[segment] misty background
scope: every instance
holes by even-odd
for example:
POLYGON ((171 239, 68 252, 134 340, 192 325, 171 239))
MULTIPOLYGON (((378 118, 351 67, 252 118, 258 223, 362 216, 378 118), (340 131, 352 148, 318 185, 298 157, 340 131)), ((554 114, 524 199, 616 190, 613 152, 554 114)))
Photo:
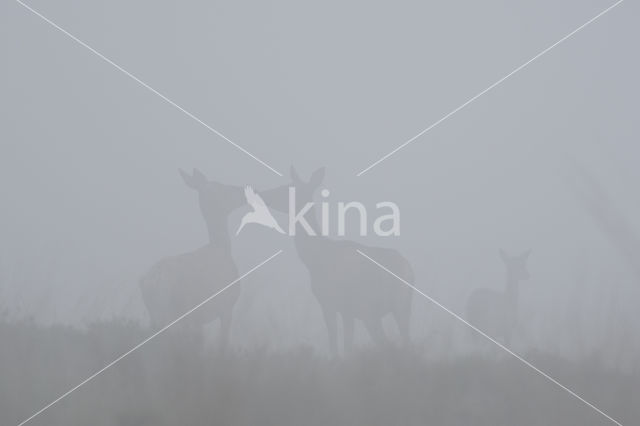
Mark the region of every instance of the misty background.
MULTIPOLYGON (((640 276, 575 192, 584 182, 580 167, 589 172, 610 197, 608 207, 640 233, 639 154, 637 121, 640 65, 637 51, 639 5, 627 1, 362 176, 357 173, 613 3, 606 1, 546 1, 353 2, 162 1, 112 2, 29 0, 29 5, 284 174, 276 175, 11 0, 0 3, 0 309, 9 324, 29 320, 40 326, 90 330, 96 323, 125 320, 144 328, 149 322, 138 286, 139 278, 159 259, 192 250, 208 242, 195 193, 182 182, 177 170, 199 168, 210 180, 264 190, 288 183, 291 164, 306 178, 319 167, 327 166, 323 187, 331 191, 328 202, 361 201, 369 208, 371 230, 377 201, 394 201, 401 209, 401 236, 359 238, 355 222, 348 228, 347 238, 399 250, 413 266, 417 287, 461 315, 470 293, 478 287, 504 289, 505 273, 498 249, 517 254, 532 249, 528 264, 531 278, 520 285, 519 327, 512 345, 517 352, 538 351, 570 363, 593 359, 629 378, 640 369, 640 276)), ((327 355, 326 327, 291 238, 257 226, 247 226, 231 243, 240 274, 282 248, 285 253, 242 281, 242 293, 234 309, 230 346, 238 351, 262 348, 279 355, 307 346, 314 354, 327 355)), ((439 361, 476 353, 465 327, 425 299, 414 294, 410 334, 426 358, 439 361)), ((356 341, 360 347, 371 344, 367 333, 357 324, 356 341)), ((233 213, 228 225, 233 234, 247 208, 233 213)), ((207 327, 213 341, 218 325, 207 327)), ((386 320, 385 327, 394 335, 394 325, 386 320)))

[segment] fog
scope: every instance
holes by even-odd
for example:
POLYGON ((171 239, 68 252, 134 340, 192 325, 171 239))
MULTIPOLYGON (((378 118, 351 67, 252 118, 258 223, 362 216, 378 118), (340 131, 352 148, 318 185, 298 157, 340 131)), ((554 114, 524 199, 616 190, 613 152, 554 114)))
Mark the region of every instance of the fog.
POLYGON ((358 173, 614 3, 601 1, 376 2, 96 2, 31 0, 28 5, 185 110, 181 111, 14 1, 0 4, 0 424, 17 425, 211 294, 282 249, 282 253, 244 277, 226 293, 28 422, 35 425, 448 424, 614 424, 636 424, 640 415, 632 397, 640 391, 640 211, 637 112, 639 62, 636 52, 638 5, 624 2, 362 175, 358 173), (322 200, 329 205, 331 235, 313 241, 250 223, 236 236, 242 217, 250 211, 243 186, 253 186, 286 232, 288 218, 280 209, 284 187, 306 191, 318 216, 322 200), (394 202, 400 210, 399 235, 380 236, 371 231, 382 201, 394 202), (360 201, 368 212, 368 236, 359 236, 358 215, 349 213, 344 237, 337 236, 337 203, 360 201), (603 412, 598 412, 501 349, 500 345, 527 360, 603 412), (165 260, 212 244, 216 261, 165 260), (188 116, 189 112, 231 140, 232 144, 188 116), (398 278, 358 254, 356 248, 389 268, 398 278), (196 281, 211 278, 215 286, 195 289, 196 281), (201 172, 207 185, 189 185, 201 172), (152 290, 146 300, 141 289, 146 279, 152 290), (527 274, 513 269, 518 258, 527 274), (255 155, 283 176, 250 157, 255 155), (464 321, 488 334, 483 338, 464 321))

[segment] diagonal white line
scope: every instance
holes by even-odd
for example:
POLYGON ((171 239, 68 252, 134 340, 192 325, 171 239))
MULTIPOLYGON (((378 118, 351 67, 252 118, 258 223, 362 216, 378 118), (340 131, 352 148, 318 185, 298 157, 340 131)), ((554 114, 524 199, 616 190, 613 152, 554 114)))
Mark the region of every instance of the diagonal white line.
POLYGON ((425 129, 420 132, 385 155, 355 175, 360 176, 390 157, 423 135, 449 118, 512 76, 536 60, 592 23, 623 2, 625 0, 620 0, 615 3, 577 28, 518 67, 509 73, 456 108, 425 129))
POLYGON ((165 331, 226 290, 283 252, 279 249, 276 253, 252 268, 217 292, 189 310, 135 346, 93 374, 88 377, 77 385, 70 389, 29 417, 17 425, 22 426, 29 422, 39 415, 59 402, 81 387, 86 384, 111 367, 165 331))
POLYGON ((138 83, 171 105, 221 138, 239 150, 264 166, 279 176, 284 175, 241 146, 231 140, 223 134, 211 126, 149 85, 116 63, 93 48, 46 17, 39 12, 20 0, 14 0, 19 4, 82 46, 138 83))
POLYGON ((439 302, 423 292, 387 268, 358 249, 356 249, 358 253, 385 271, 390 274, 409 287, 436 305, 458 320, 466 325, 496 345, 501 349, 508 353, 539 374, 576 398, 615 424, 621 426, 623 425, 570 389, 562 384, 552 377, 532 364, 528 361, 499 342, 478 328, 473 325, 457 314, 439 302))

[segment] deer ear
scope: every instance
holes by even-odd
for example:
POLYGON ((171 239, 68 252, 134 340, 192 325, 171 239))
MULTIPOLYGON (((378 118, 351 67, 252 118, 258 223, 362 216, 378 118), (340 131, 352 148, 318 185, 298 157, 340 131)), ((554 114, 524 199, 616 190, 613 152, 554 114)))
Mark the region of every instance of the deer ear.
POLYGON ((317 169, 312 175, 310 179, 310 184, 314 187, 316 187, 320 185, 324 179, 325 173, 325 167, 320 167, 322 168, 317 169))
POLYGON ((300 177, 295 169, 293 165, 290 168, 290 175, 293 182, 297 184, 302 182, 301 178, 300 177))
POLYGON ((198 182, 205 183, 207 182, 207 178, 206 177, 199 169, 195 168, 193 170, 193 174, 194 178, 198 180, 198 182))
POLYGON ((193 175, 190 175, 181 169, 178 170, 185 184, 193 189, 198 190, 202 189, 207 182, 206 177, 198 170, 194 168, 193 175))
POLYGON ((501 247, 499 250, 499 252, 500 256, 503 261, 503 262, 507 263, 510 260, 508 255, 506 253, 501 247))

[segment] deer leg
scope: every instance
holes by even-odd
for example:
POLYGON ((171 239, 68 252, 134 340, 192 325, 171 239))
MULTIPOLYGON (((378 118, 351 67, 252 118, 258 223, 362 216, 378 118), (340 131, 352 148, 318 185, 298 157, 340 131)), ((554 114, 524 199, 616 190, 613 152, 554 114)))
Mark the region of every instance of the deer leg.
POLYGON ((337 344, 337 313, 334 311, 326 308, 322 308, 323 315, 328 332, 330 352, 334 357, 338 355, 337 344))
POLYGON ((222 354, 225 354, 227 351, 229 339, 231 323, 232 319, 232 311, 228 310, 227 312, 223 312, 220 318, 220 350, 222 354))
POLYGON ((410 310, 397 310, 393 315, 399 330, 403 343, 405 347, 409 345, 410 341, 410 310))
POLYGON ((504 332, 503 342, 504 340, 504 346, 508 348, 511 348, 512 334, 510 330, 508 330, 504 332))
POLYGON ((365 325, 372 339, 377 346, 382 347, 386 346, 387 340, 383 330, 381 318, 369 318, 365 320, 365 325))
POLYGON ((354 317, 343 314, 342 317, 343 321, 344 337, 344 350, 345 354, 353 352, 354 334, 354 321, 355 323, 354 317))

